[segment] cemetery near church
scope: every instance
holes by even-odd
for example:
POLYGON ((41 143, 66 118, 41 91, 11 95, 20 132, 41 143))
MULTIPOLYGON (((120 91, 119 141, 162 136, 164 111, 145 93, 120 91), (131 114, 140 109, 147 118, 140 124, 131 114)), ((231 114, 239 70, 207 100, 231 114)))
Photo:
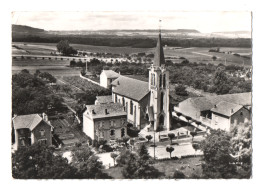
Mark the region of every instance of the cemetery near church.
MULTIPOLYGON (((171 97, 169 73, 166 63, 163 45, 163 33, 159 30, 153 61, 148 70, 148 82, 136 79, 109 69, 102 70, 99 82, 95 81, 89 73, 86 64, 86 74, 78 76, 83 82, 87 82, 105 89, 110 92, 103 95, 95 95, 95 103, 84 105, 76 110, 67 103, 61 103, 55 113, 41 112, 32 112, 28 114, 14 114, 12 118, 12 172, 14 178, 41 178, 94 179, 99 178, 108 179, 112 178, 119 179, 125 178, 136 179, 143 178, 147 179, 168 178, 176 179, 203 178, 251 178, 251 157, 252 153, 251 138, 251 116, 252 108, 251 92, 229 94, 201 97, 190 97, 176 104, 171 104, 171 97), (71 112, 65 115, 58 112, 64 107, 71 112), (40 160, 41 156, 47 158, 40 160), (45 161, 43 166, 40 161, 45 161)), ((38 79, 48 80, 46 76, 37 75, 31 76, 29 72, 23 71, 19 75, 27 78, 36 85, 43 85, 38 79)), ((58 82, 67 82, 59 78, 54 82, 45 86, 56 95, 60 89, 54 89, 58 82)), ((52 109, 55 105, 55 96, 53 101, 48 99, 47 109, 52 109)))

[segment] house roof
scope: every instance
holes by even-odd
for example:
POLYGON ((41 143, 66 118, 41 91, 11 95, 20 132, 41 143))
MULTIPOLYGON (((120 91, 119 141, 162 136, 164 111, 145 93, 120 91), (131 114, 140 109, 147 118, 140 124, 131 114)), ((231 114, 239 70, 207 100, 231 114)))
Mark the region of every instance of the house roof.
POLYGON ((104 104, 113 103, 112 96, 113 95, 110 95, 106 96, 96 96, 96 97, 98 104, 104 104))
POLYGON ((209 110, 214 107, 214 105, 218 104, 219 102, 223 101, 239 105, 244 106, 251 106, 252 102, 251 101, 251 97, 252 93, 250 92, 246 93, 242 93, 230 94, 213 96, 201 97, 190 98, 186 100, 196 108, 200 110, 200 111, 209 110))
POLYGON ((235 113, 243 107, 242 105, 234 104, 229 102, 223 101, 219 102, 214 108, 211 109, 212 112, 220 113, 219 114, 228 116, 229 117, 235 113))
POLYGON ((43 121, 42 117, 38 114, 31 114, 27 115, 23 115, 17 116, 13 119, 13 123, 14 129, 22 129, 27 128, 31 130, 31 131, 42 121, 43 121))
POLYGON ((90 105, 87 105, 86 108, 86 112, 85 110, 84 115, 87 115, 93 119, 102 118, 110 117, 121 116, 126 116, 127 114, 124 110, 124 106, 119 103, 111 103, 109 104, 90 105), (107 110, 107 114, 106 115, 105 110, 107 110), (93 112, 94 110, 94 114, 93 112))
POLYGON ((114 85, 113 92, 129 98, 130 98, 134 100, 139 101, 145 97, 149 92, 149 87, 148 82, 146 82, 131 78, 127 77, 121 75, 121 76, 112 82, 113 87, 114 85))
POLYGON ((101 71, 106 75, 107 78, 117 78, 121 75, 117 73, 112 70, 105 70, 101 71))
POLYGON ((163 49, 161 39, 161 33, 159 33, 157 44, 155 51, 155 53, 153 65, 156 66, 161 66, 161 64, 165 64, 165 61, 163 49))

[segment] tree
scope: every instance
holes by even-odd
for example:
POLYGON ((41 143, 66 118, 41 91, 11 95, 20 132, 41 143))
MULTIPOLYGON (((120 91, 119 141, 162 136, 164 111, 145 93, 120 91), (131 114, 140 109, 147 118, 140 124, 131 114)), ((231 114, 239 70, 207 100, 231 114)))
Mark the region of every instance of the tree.
POLYGON ((175 91, 177 95, 184 96, 188 96, 188 94, 186 90, 186 87, 183 85, 178 85, 175 87, 175 91))
POLYGON ((111 153, 110 155, 112 159, 113 157, 114 163, 114 167, 115 165, 115 160, 118 156, 118 154, 116 153, 111 153))
POLYGON ((103 167, 102 162, 98 161, 98 157, 94 155, 90 148, 86 147, 79 147, 72 152, 72 165, 77 168, 78 177, 84 179, 82 178, 89 179, 101 179, 110 178, 107 174, 102 172, 103 167))
POLYGON ((17 150, 12 156, 12 174, 14 178, 19 179, 71 179, 78 178, 77 169, 70 165, 69 165, 67 160, 59 155, 58 154, 54 155, 54 150, 53 148, 38 144, 34 144, 34 145, 17 150))
POLYGON ((195 151, 195 153, 194 156, 199 148, 200 150, 200 144, 198 143, 192 143, 192 146, 195 151))
POLYGON ((150 141, 153 137, 151 135, 147 135, 146 138, 148 141, 149 143, 150 141))
POLYGON ((172 145, 172 140, 174 139, 175 135, 174 133, 169 133, 168 136, 170 138, 171 142, 172 145))
POLYGON ((153 161, 147 150, 146 146, 144 145, 145 144, 141 145, 137 153, 133 153, 128 150, 129 151, 124 151, 120 153, 121 158, 122 159, 118 158, 120 163, 119 165, 124 167, 123 168, 122 173, 125 178, 132 179, 142 179, 157 178, 160 174, 160 172, 151 165, 153 161))
POLYGON ((174 150, 174 148, 170 146, 171 147, 166 147, 166 151, 170 153, 170 157, 171 159, 171 154, 174 150))
POLYGON ((191 131, 190 134, 192 137, 192 143, 194 138, 197 134, 197 132, 196 131, 191 131))
POLYGON ((204 162, 202 165, 203 174, 205 178, 234 178, 236 174, 236 168, 234 164, 233 165, 233 160, 231 156, 230 157, 231 150, 230 145, 231 147, 231 138, 230 134, 224 131, 217 129, 219 130, 212 130, 210 136, 209 134, 203 142, 202 140, 201 146, 204 156, 204 162))
POLYGON ((76 50, 70 46, 69 41, 67 40, 62 40, 57 44, 56 48, 57 47, 58 52, 62 53, 64 55, 68 55, 66 56, 73 55, 77 54, 77 50, 76 50))
POLYGON ((173 178, 178 179, 182 179, 186 178, 185 174, 182 172, 178 170, 175 170, 173 176, 173 178))
POLYGON ((235 162, 237 162, 241 166, 237 166, 238 170, 238 177, 241 178, 250 178, 252 174, 252 125, 250 121, 249 123, 241 124, 231 129, 231 133, 232 137, 231 142, 232 158, 233 157, 235 162))
POLYGON ((125 136, 121 139, 123 140, 121 141, 125 143, 125 146, 127 146, 127 142, 129 141, 130 137, 126 136, 125 136))
POLYGON ((177 115, 179 120, 180 120, 180 116, 182 116, 182 113, 181 112, 177 112, 176 115, 177 115))
POLYGON ((188 127, 189 123, 192 119, 191 117, 187 116, 186 115, 187 122, 188 120, 188 125, 187 125, 188 127))

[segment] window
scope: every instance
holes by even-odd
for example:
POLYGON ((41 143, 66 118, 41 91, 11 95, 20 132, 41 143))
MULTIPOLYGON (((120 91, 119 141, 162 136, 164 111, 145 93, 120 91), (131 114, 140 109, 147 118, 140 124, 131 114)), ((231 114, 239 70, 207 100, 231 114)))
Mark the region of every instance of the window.
POLYGON ((42 144, 46 145, 47 143, 47 139, 41 139, 37 141, 41 144, 42 144))
POLYGON ((125 106, 125 100, 123 96, 122 101, 123 106, 125 106))
POLYGON ((150 83, 151 83, 152 86, 153 84, 153 74, 151 73, 150 77, 151 79, 150 83))
POLYGON ((115 102, 117 102, 117 95, 115 93, 115 102))
POLYGON ((22 137, 20 139, 21 146, 25 146, 25 139, 26 138, 22 137))
POLYGON ((161 110, 163 110, 164 104, 164 93, 161 93, 161 110))
POLYGON ((99 138, 100 136, 100 138, 104 138, 104 131, 101 131, 100 134, 99 138))
POLYGON ((116 130, 112 129, 110 131, 110 136, 114 136, 115 135, 115 131, 116 130))
POLYGON ((130 101, 130 114, 133 115, 133 103, 134 102, 130 101))
POLYGON ((166 85, 166 75, 163 75, 163 86, 165 89, 166 85))
POLYGON ((44 136, 45 134, 45 130, 43 129, 39 131, 41 136, 44 136))
POLYGON ((159 82, 159 87, 162 87, 162 75, 160 75, 159 82))
POLYGON ((241 110, 240 115, 243 116, 243 112, 241 110))
POLYGON ((116 122, 114 120, 110 120, 110 126, 113 126, 111 127, 116 126, 116 122))
POLYGON ((125 129, 123 127, 121 130, 121 137, 124 137, 125 135, 125 129))
POLYGON ((153 85, 156 85, 155 80, 155 74, 153 74, 153 85))

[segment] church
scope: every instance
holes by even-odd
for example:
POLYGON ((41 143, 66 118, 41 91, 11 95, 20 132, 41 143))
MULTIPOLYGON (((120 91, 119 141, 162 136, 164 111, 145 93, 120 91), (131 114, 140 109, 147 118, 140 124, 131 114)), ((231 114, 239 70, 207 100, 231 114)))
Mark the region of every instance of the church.
MULTIPOLYGON (((117 112, 117 114, 121 116, 125 113, 127 122, 131 123, 140 130, 150 124, 150 130, 158 131, 165 130, 170 130, 171 126, 170 120, 169 97, 169 73, 165 66, 165 62, 164 53, 162 45, 161 32, 159 31, 158 41, 155 50, 154 62, 149 69, 149 83, 118 74, 116 78, 111 82, 112 96, 99 96, 98 98, 99 102, 103 102, 102 106, 104 110, 109 109, 111 102, 107 98, 112 98, 112 102, 120 106, 118 110, 122 111, 122 113, 117 112)), ((92 112, 87 109, 93 109, 95 105, 91 105, 91 107, 86 106, 86 110, 83 115, 83 131, 93 139, 99 139, 95 134, 96 129, 101 127, 97 121, 96 126, 94 121, 90 119, 97 116, 90 116, 92 112)), ((106 114, 105 118, 109 123, 114 119, 118 119, 113 115, 106 114)), ((101 74, 100 81, 104 80, 103 76, 108 74, 101 74)), ((125 124, 120 127, 125 128, 125 124)), ((105 129, 108 129, 107 125, 105 129)))

